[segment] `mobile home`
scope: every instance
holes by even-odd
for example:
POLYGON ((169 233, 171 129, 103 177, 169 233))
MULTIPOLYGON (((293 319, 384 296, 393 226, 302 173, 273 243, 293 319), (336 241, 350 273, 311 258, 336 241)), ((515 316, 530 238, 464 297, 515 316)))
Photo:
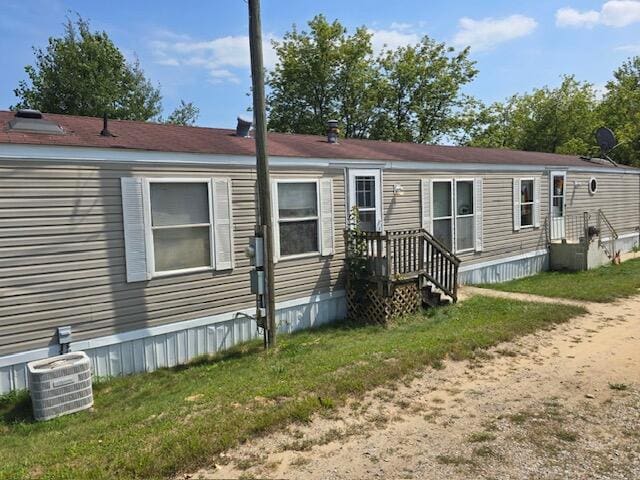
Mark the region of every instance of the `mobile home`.
MULTIPOLYGON (((90 356, 94 375, 113 376, 176 365, 256 337, 255 296, 250 292, 249 261, 244 254, 256 224, 254 139, 236 135, 234 130, 172 126, 129 121, 109 121, 107 135, 101 118, 0 112, 0 393, 26 387, 25 364, 30 361, 55 355, 60 351, 58 327, 71 327, 71 350, 83 350, 90 356)), ((361 227, 366 230, 425 229, 462 260, 459 279, 462 283, 495 282, 530 275, 549 268, 549 245, 581 235, 581 219, 603 216, 615 231, 617 250, 629 250, 637 243, 640 220, 640 170, 596 160, 542 153, 355 140, 327 141, 327 137, 271 133, 268 137, 276 244, 276 288, 279 330, 291 331, 345 318, 344 230, 352 207, 358 206, 361 227)))

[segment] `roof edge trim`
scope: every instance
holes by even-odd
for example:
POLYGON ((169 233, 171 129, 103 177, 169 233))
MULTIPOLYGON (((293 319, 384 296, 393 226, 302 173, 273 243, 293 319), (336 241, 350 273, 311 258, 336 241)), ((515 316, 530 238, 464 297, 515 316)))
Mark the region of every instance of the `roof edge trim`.
MULTIPOLYGON (((0 144, 0 160, 90 162, 141 163, 187 165, 221 165, 254 168, 257 162, 253 156, 150 151, 145 150, 71 146, 61 146, 22 144, 0 144)), ((390 161, 351 159, 339 159, 269 156, 270 166, 276 167, 305 168, 345 168, 354 167, 361 168, 365 166, 390 170, 431 170, 435 172, 460 171, 477 171, 498 172, 562 170, 585 172, 611 173, 640 175, 640 169, 620 167, 570 166, 476 163, 458 163, 407 161, 390 161)))

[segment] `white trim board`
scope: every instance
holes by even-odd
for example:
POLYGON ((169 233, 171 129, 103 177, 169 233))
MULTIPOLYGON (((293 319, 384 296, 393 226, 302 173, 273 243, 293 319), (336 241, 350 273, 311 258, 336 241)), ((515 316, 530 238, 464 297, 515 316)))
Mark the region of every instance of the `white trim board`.
MULTIPOLYGON (((118 334, 71 342, 72 351, 92 349, 174 332, 206 325, 211 325, 231 320, 239 316, 255 314, 255 308, 247 308, 242 310, 204 317, 147 328, 135 330, 118 334)), ((59 345, 52 346, 28 351, 15 353, 0 357, 0 367, 10 366, 57 355, 59 351, 59 345)), ((280 302, 276 303, 276 312, 297 306, 318 303, 331 299, 343 298, 346 294, 344 290, 334 291, 280 302)))
MULTIPOLYGON (((631 232, 633 233, 628 233, 622 234, 618 236, 618 240, 626 239, 628 238, 639 237, 640 240, 640 232, 631 232)), ((607 242, 611 241, 611 237, 601 238, 601 242, 607 242)))
MULTIPOLYGON (((248 168, 255 168, 255 157, 251 156, 173 152, 164 152, 129 149, 65 146, 14 144, 0 144, 0 160, 84 162, 145 163, 185 165, 229 165, 248 168)), ((389 161, 353 159, 309 158, 272 156, 268 159, 273 167, 286 167, 298 169, 313 168, 379 168, 387 170, 423 170, 449 172, 461 171, 492 172, 544 172, 552 170, 565 170, 574 172, 627 174, 640 175, 640 169, 620 167, 570 166, 475 163, 420 162, 414 161, 389 161)))

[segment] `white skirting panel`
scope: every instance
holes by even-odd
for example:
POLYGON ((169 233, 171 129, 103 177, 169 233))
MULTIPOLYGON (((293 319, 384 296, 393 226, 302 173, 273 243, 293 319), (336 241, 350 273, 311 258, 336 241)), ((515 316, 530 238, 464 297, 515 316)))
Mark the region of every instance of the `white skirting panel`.
POLYGON ((467 266, 463 264, 459 274, 459 283, 469 285, 487 283, 497 283, 529 276, 533 275, 542 271, 548 270, 549 266, 549 256, 547 251, 545 250, 518 257, 507 258, 481 264, 467 266))
MULTIPOLYGON (((640 246, 640 234, 635 232, 633 233, 629 233, 621 234, 617 240, 615 240, 615 247, 616 251, 620 250, 622 254, 630 251, 635 247, 640 246)), ((608 237, 602 240, 610 250, 611 248, 611 241, 608 237)))
MULTIPOLYGON (((112 377, 141 372, 150 372, 157 369, 186 363, 200 356, 213 354, 258 337, 255 321, 243 315, 237 315, 233 313, 200 319, 144 330, 79 342, 71 345, 71 350, 84 350, 91 359, 93 375, 97 377, 112 377)), ((320 326, 346 317, 346 304, 344 291, 280 303, 277 307, 278 331, 285 333, 320 326)), ((8 357, 0 358, 0 394, 27 388, 26 365, 28 361, 54 355, 50 348, 10 356, 16 362, 12 364, 8 357)))

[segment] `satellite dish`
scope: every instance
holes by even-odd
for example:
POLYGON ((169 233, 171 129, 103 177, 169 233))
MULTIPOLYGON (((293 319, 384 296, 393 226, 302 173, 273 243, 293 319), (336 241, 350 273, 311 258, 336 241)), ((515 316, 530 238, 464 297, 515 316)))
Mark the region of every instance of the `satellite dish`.
POLYGON ((601 149, 603 154, 605 155, 612 150, 617 146, 617 141, 613 132, 610 128, 602 127, 597 130, 595 134, 597 142, 601 149))

